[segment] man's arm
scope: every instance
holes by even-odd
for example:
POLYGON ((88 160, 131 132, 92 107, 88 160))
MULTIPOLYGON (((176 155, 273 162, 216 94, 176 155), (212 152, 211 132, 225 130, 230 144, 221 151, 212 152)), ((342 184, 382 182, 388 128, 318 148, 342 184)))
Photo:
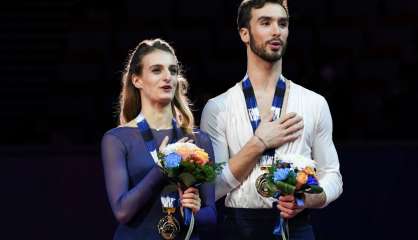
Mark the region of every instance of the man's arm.
POLYGON ((275 148, 287 142, 296 140, 300 135, 299 130, 303 128, 302 119, 293 113, 288 114, 283 118, 271 122, 272 115, 267 119, 261 122, 255 133, 239 152, 230 159, 227 140, 225 134, 226 119, 225 118, 225 107, 211 99, 206 105, 202 113, 201 124, 201 129, 208 133, 212 141, 213 147, 215 154, 215 160, 217 163, 222 162, 226 163, 221 175, 217 177, 215 190, 216 200, 220 198, 240 185, 240 184, 251 172, 255 166, 263 152, 268 148, 275 148))
POLYGON ((324 207, 339 197, 343 190, 343 186, 342 177, 339 169, 340 167, 338 157, 332 138, 332 129, 333 131, 332 119, 328 104, 324 98, 321 98, 320 112, 315 128, 313 147, 312 151, 313 157, 317 162, 317 174, 320 186, 324 189, 325 199, 322 199, 322 204, 318 204, 321 199, 316 199, 321 196, 308 196, 310 201, 306 201, 310 208, 315 208, 324 207))
MULTIPOLYGON (((223 106, 219 106, 218 103, 213 100, 209 100, 202 113, 201 122, 200 126, 202 130, 208 133, 211 139, 214 151, 215 159, 216 163, 225 163, 222 173, 216 178, 215 199, 217 200, 240 185, 244 174, 237 168, 236 161, 229 160, 229 152, 225 128, 226 125, 225 114, 222 110, 223 106)), ((250 166, 248 168, 252 165, 254 161, 248 161, 251 156, 254 158, 261 155, 263 148, 262 143, 253 140, 252 145, 249 146, 250 149, 247 154, 242 160, 244 162, 250 162, 250 166)))

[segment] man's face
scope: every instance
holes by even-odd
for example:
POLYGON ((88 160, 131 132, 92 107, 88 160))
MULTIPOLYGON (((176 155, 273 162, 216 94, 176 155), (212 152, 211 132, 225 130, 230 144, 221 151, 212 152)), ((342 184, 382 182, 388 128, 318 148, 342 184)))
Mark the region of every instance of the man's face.
POLYGON ((289 31, 288 27, 289 21, 286 11, 281 5, 277 4, 268 3, 259 9, 252 9, 251 14, 251 19, 249 25, 249 45, 252 51, 258 56, 264 60, 270 62, 275 62, 281 59, 285 52, 289 31))

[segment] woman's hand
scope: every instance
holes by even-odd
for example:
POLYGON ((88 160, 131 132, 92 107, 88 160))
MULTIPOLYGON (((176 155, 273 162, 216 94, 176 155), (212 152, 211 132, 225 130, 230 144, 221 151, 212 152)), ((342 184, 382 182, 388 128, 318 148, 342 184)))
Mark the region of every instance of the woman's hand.
POLYGON ((198 189, 193 187, 188 187, 184 192, 179 188, 178 188, 181 204, 182 208, 186 207, 192 209, 193 214, 194 213, 196 213, 200 210, 201 206, 201 200, 199 195, 199 191, 198 189))
MULTIPOLYGON (((163 151, 167 146, 169 139, 169 137, 167 136, 165 136, 161 143, 159 148, 159 152, 163 152, 163 151)), ((183 142, 193 143, 193 139, 189 139, 188 137, 183 137, 185 138, 182 138, 175 143, 185 143, 183 142)))

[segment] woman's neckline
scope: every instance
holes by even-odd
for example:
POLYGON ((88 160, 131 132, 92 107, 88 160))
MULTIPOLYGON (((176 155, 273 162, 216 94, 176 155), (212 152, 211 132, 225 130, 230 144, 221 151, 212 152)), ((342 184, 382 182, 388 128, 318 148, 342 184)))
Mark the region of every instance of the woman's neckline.
MULTIPOLYGON (((119 126, 118 127, 135 128, 139 127, 137 125, 136 117, 135 119, 134 119, 127 123, 119 126)), ((167 130, 172 130, 173 128, 172 126, 168 128, 154 128, 150 127, 151 130, 154 130, 158 132, 158 131, 167 130)))
MULTIPOLYGON (((170 131, 168 130, 172 131, 174 129, 172 128, 165 128, 163 129, 149 128, 153 131, 159 132, 164 131, 170 131)), ((135 126, 130 126, 126 125, 122 125, 117 128, 126 128, 135 129, 139 127, 135 126)))

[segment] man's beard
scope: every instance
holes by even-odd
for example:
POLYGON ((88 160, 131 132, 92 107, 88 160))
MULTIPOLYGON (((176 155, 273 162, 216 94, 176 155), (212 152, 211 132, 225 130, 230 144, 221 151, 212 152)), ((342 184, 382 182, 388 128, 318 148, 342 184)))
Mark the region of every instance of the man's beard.
POLYGON ((284 44, 281 47, 281 51, 274 51, 270 54, 267 50, 267 44, 263 45, 261 44, 257 45, 255 41, 251 32, 252 31, 249 32, 250 36, 250 42, 249 42, 251 50, 258 56, 264 60, 273 63, 281 59, 285 52, 287 45, 287 43, 283 43, 283 41, 279 40, 284 44))

